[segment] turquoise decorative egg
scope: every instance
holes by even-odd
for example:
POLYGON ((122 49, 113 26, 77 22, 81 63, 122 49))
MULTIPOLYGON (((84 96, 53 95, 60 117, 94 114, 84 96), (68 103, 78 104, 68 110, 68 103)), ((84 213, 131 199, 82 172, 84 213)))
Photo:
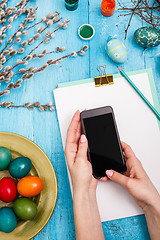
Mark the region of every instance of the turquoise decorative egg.
POLYGON ((28 174, 32 167, 32 163, 30 159, 26 157, 19 157, 15 159, 10 163, 9 168, 9 172, 11 175, 12 176, 16 178, 22 178, 26 176, 28 174))
POLYGON ((106 51, 108 55, 114 62, 119 63, 124 63, 127 59, 127 50, 124 44, 118 39, 113 39, 109 41, 108 41, 106 45, 106 51))
POLYGON ((160 31, 155 28, 151 27, 142 27, 136 30, 134 35, 136 42, 142 46, 142 47, 147 48, 155 47, 159 45, 160 43, 160 31))
MULTIPOLYGON (((0 231, 7 233, 9 233, 13 231, 16 228, 17 224, 17 219, 13 211, 13 210, 8 207, 4 207, 0 208, 0 231)), ((7 240, 7 237, 6 238, 7 240)))
POLYGON ((12 158, 12 156, 10 150, 7 149, 7 148, 0 146, 0 171, 5 170, 8 166, 12 158))

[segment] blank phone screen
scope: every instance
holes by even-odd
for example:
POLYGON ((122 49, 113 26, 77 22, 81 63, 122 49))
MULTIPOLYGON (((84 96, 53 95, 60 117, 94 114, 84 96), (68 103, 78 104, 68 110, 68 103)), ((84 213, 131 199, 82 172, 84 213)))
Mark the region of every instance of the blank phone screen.
POLYGON ((122 153, 117 135, 116 129, 115 127, 113 118, 112 113, 101 115, 83 119, 87 140, 88 138, 88 145, 89 157, 92 165, 93 171, 94 176, 98 178, 105 176, 106 176, 106 170, 112 169, 116 171, 120 172, 124 170, 124 163, 122 153))

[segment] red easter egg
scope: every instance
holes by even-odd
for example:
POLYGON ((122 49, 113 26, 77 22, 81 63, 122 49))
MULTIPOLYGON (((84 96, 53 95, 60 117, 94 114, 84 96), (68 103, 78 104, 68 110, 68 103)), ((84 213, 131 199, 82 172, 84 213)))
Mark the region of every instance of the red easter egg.
POLYGON ((15 199, 17 195, 17 191, 15 182, 13 181, 14 180, 8 177, 5 177, 1 179, 0 184, 0 200, 2 200, 4 202, 11 202, 15 199))

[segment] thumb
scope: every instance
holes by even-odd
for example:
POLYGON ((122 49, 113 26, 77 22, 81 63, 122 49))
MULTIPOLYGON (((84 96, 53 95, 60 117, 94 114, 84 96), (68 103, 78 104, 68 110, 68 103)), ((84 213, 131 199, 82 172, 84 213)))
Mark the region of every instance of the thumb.
POLYGON ((121 174, 113 170, 107 170, 106 173, 107 177, 111 180, 122 185, 122 186, 126 187, 128 181, 128 177, 121 174))
POLYGON ((87 156, 88 142, 86 136, 83 134, 82 134, 80 139, 78 151, 77 156, 77 158, 83 158, 81 159, 87 158, 87 156))

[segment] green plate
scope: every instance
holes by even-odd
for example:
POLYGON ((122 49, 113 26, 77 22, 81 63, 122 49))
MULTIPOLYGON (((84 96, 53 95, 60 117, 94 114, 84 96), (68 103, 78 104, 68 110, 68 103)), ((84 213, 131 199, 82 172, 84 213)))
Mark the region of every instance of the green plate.
MULTIPOLYGON (((37 214, 33 220, 29 221, 18 220, 18 223, 16 228, 13 232, 9 233, 4 233, 0 231, 0 240, 27 240, 32 238, 40 232, 45 226, 48 222, 51 217, 56 205, 57 197, 58 192, 56 175, 54 169, 50 160, 44 152, 40 147, 30 140, 22 136, 16 134, 4 132, 0 132, 0 146, 4 146, 10 150, 12 154, 12 159, 15 159, 17 157, 24 156, 30 158, 32 162, 32 169, 28 175, 32 175, 40 177, 43 181, 44 187, 42 191, 36 199, 37 207, 37 214)), ((0 179, 6 176, 11 177, 6 169, 5 171, 0 171, 0 179)), ((5 203, 0 200, 0 207, 7 206, 12 207, 13 203, 5 203)))

